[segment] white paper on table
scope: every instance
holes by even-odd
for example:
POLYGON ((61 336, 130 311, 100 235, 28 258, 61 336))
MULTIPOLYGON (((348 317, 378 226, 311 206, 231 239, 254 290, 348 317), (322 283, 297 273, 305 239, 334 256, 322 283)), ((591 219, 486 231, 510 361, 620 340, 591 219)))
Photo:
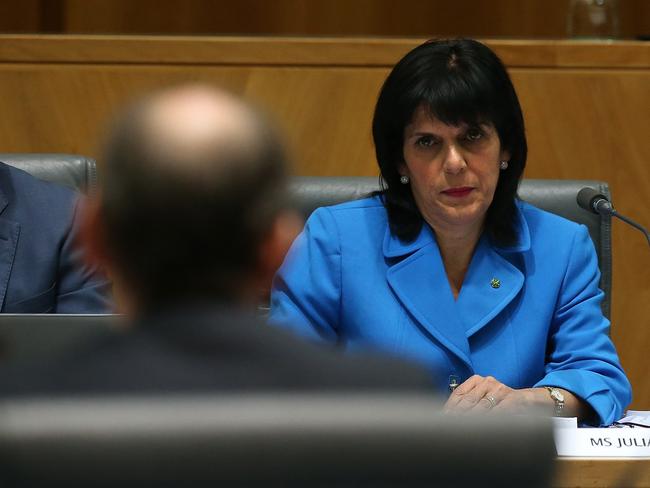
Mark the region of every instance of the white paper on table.
POLYGON ((562 429, 578 429, 577 417, 552 417, 553 425, 553 430, 562 429))
POLYGON ((632 424, 646 427, 650 427, 650 411, 644 411, 628 410, 625 416, 616 423, 619 424, 632 424))

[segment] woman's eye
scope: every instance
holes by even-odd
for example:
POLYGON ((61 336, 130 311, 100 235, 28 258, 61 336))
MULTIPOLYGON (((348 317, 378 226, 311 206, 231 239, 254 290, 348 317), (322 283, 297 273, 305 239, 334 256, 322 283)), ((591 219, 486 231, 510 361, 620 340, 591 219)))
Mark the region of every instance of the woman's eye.
POLYGON ((478 129, 471 129, 467 131, 466 136, 465 136, 467 140, 472 141, 476 141, 480 140, 483 136, 483 133, 478 129))
POLYGON ((416 141, 416 145, 420 147, 427 148, 432 147, 435 143, 435 142, 433 138, 429 136, 425 136, 418 138, 416 141))

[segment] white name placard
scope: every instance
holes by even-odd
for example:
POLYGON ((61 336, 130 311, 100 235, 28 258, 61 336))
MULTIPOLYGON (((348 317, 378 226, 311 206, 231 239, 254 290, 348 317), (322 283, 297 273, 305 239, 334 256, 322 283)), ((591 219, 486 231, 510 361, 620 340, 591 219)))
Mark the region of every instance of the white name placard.
POLYGON ((650 458, 650 429, 640 428, 585 428, 575 429, 558 428, 554 429, 555 442, 558 456, 589 457, 645 457, 650 458))

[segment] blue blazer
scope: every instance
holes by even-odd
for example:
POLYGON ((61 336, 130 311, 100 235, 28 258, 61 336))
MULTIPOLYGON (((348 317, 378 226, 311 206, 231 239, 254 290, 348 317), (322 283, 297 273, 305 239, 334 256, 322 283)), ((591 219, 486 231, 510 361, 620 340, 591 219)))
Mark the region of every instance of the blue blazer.
POLYGON ((74 192, 64 187, 36 179, 25 172, 0 162, 0 310, 5 313, 107 313, 111 311, 109 283, 85 265, 82 250, 77 247, 74 220, 77 199, 74 192))
POLYGON ((275 278, 271 299, 271 321, 293 329, 301 335, 340 344, 349 350, 371 347, 425 364, 446 383, 448 375, 456 375, 463 381, 474 374, 491 375, 510 387, 556 386, 571 391, 591 405, 604 425, 619 419, 631 400, 631 389, 609 335, 609 323, 599 307, 604 294, 598 287, 600 275, 595 250, 585 227, 519 201, 517 218, 518 242, 510 247, 497 247, 485 236, 480 239, 456 301, 453 297, 433 230, 425 224, 416 240, 404 243, 389 231, 386 212, 378 196, 315 210, 275 278))

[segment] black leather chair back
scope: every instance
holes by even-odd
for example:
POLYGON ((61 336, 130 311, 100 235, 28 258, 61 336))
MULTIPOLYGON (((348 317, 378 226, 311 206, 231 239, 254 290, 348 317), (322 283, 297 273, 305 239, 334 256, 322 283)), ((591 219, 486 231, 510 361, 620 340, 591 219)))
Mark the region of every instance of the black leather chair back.
MULTIPOLYGON (((611 244, 611 225, 610 218, 593 214, 584 210, 577 205, 576 196, 579 190, 586 186, 591 187, 610 198, 609 189, 607 183, 590 180, 566 180, 524 179, 519 188, 519 198, 540 208, 587 226, 598 255, 601 274, 600 288, 606 293, 602 306, 605 316, 610 318, 612 261, 611 244)), ((367 196, 371 192, 379 189, 379 179, 371 177, 295 177, 292 182, 292 192, 297 209, 306 217, 318 207, 335 204, 367 196)))
POLYGON ((67 186, 77 191, 91 195, 96 191, 97 183, 97 175, 96 164, 94 160, 80 155, 48 153, 0 153, 0 161, 24 171, 39 179, 67 186))

